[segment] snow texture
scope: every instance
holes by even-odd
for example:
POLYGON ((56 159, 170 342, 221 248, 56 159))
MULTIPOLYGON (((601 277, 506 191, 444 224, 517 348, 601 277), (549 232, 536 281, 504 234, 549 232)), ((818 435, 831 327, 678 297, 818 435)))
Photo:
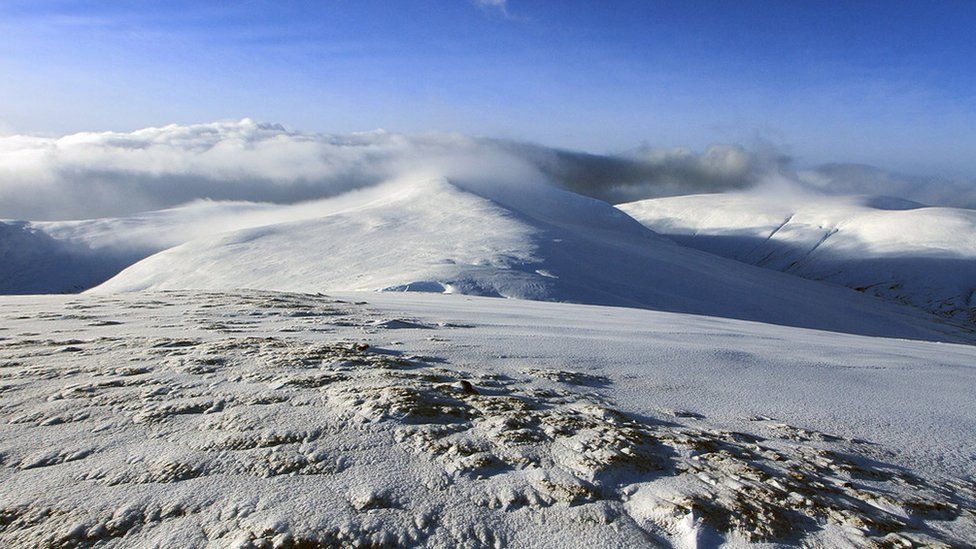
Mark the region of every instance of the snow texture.
POLYGON ((227 293, 173 291, 116 295, 4 297, 0 349, 0 540, 7 546, 284 547, 424 545, 442 547, 674 545, 688 547, 754 542, 832 546, 969 544, 976 536, 971 397, 976 350, 969 346, 886 340, 652 311, 426 294, 348 294, 339 299, 318 295, 247 291, 227 293))

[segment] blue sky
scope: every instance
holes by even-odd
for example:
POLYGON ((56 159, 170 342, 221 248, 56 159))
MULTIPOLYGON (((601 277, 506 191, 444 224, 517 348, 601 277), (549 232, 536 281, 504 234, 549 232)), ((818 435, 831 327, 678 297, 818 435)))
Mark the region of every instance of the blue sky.
POLYGON ((345 132, 380 128, 411 133, 448 131, 513 138, 597 152, 616 152, 642 145, 702 148, 711 143, 771 144, 809 164, 829 161, 870 163, 904 171, 973 177, 976 171, 976 2, 701 2, 508 0, 507 4, 483 5, 474 0, 151 2, 0 1, 0 131, 56 134, 87 130, 132 130, 143 126, 249 117, 310 131, 345 132))

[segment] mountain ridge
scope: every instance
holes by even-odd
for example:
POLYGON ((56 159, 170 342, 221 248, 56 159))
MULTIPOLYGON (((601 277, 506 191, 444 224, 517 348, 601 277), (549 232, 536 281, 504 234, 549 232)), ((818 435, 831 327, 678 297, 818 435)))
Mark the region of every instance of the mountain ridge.
POLYGON ((302 292, 380 290, 418 290, 524 299, 560 301, 645 308, 749 320, 841 332, 927 339, 970 337, 925 315, 843 289, 757 268, 676 245, 605 203, 543 185, 514 188, 459 184, 443 179, 396 182, 341 213, 195 239, 140 261, 90 292, 95 293, 173 289, 224 289, 233 287, 302 292))

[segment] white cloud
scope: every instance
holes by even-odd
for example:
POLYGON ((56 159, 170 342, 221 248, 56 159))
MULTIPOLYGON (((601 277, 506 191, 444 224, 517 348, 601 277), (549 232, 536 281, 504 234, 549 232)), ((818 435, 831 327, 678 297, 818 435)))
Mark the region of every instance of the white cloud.
POLYGON ((788 159, 774 152, 757 153, 736 145, 713 145, 701 153, 682 148, 639 150, 626 155, 595 155, 506 140, 479 138, 455 134, 409 136, 381 131, 341 135, 305 133, 247 120, 148 128, 128 133, 108 132, 75 134, 57 138, 16 135, 0 136, 0 219, 64 219, 122 215, 170 207, 201 199, 294 203, 326 197, 396 179, 446 177, 459 182, 517 186, 532 181, 545 181, 585 195, 616 203, 651 197, 742 189, 773 180, 780 182, 768 192, 784 193, 788 187, 824 194, 888 195, 934 205, 976 206, 975 182, 910 178, 867 166, 829 165, 796 173, 788 159))
POLYGON ((490 10, 499 13, 507 18, 511 16, 508 10, 508 4, 507 0, 474 0, 475 4, 479 6, 482 9, 487 11, 490 10))
POLYGON ((311 134, 247 120, 143 129, 129 133, 108 132, 74 134, 55 139, 20 135, 0 137, 0 217, 24 219, 61 219, 119 215, 168 207, 199 199, 237 200, 291 203, 330 196, 397 178, 442 176, 458 180, 516 185, 531 180, 543 180, 602 199, 614 201, 685 192, 704 192, 746 186, 757 163, 750 152, 735 146, 714 146, 701 155, 685 150, 640 152, 629 156, 592 155, 503 140, 476 138, 456 134, 411 136, 380 131, 343 135, 311 134))

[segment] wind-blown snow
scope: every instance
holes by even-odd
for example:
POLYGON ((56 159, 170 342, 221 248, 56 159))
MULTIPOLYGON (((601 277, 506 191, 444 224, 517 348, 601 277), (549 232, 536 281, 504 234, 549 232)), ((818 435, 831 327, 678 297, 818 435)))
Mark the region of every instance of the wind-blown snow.
POLYGON ((408 545, 439 547, 539 546, 544 547, 741 545, 744 541, 821 546, 968 544, 976 535, 972 390, 976 360, 974 347, 849 336, 730 320, 629 309, 426 294, 348 294, 341 302, 325 296, 253 292, 214 293, 168 292, 106 296, 0 297, 0 540, 5 546, 212 547, 302 547, 408 545))
POLYGON ((618 206, 623 210, 652 229, 683 245, 741 261, 811 279, 832 282, 893 301, 904 303, 970 324, 976 320, 976 210, 929 207, 903 200, 877 197, 844 198, 797 195, 785 198, 755 193, 729 193, 646 200, 618 206))
POLYGON ((347 208, 313 219, 266 226, 201 238, 162 252, 133 265, 92 292, 103 293, 167 289, 221 289, 246 288, 309 292, 352 290, 410 290, 628 306, 744 319, 854 333, 952 341, 970 337, 923 315, 842 289, 810 282, 682 248, 654 234, 608 204, 542 185, 460 187, 443 180, 398 182, 346 202, 347 208))

